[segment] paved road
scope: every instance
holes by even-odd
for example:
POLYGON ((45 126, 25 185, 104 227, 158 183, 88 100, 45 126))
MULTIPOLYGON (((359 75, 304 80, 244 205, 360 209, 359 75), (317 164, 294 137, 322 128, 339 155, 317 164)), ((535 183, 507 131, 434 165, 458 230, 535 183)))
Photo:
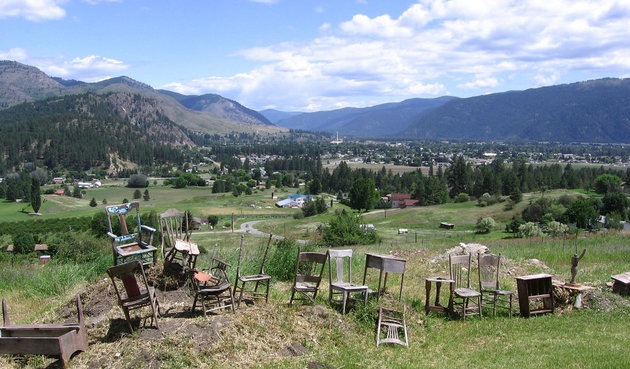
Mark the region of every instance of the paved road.
MULTIPOLYGON (((253 227, 258 223, 263 221, 261 220, 257 220, 255 221, 249 221, 241 224, 240 229, 235 229, 233 233, 246 233, 262 237, 269 237, 269 233, 263 232, 253 227)), ((218 231, 212 231, 196 232, 193 234, 204 234, 227 233, 232 233, 232 230, 222 230, 218 231)), ((272 239, 284 239, 284 236, 278 235, 273 235, 272 239)), ((309 242, 308 240, 297 240, 298 243, 305 244, 309 242)))

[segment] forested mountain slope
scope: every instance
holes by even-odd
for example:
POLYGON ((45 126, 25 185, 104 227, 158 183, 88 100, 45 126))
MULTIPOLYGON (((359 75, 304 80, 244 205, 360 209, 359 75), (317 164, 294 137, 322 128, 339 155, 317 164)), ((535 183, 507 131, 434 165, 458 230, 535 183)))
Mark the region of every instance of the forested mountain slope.
POLYGON ((179 164, 183 162, 183 155, 177 146, 194 146, 193 142, 190 138, 191 133, 175 124, 163 114, 157 102, 138 95, 119 93, 102 95, 89 94, 65 96, 21 104, 0 112, 0 157, 6 158, 4 165, 10 168, 17 167, 26 162, 44 165, 50 169, 61 168, 76 170, 85 170, 95 167, 99 167, 113 171, 121 168, 123 163, 128 166, 143 165, 157 165, 165 163, 179 164))
POLYGON ((580 142, 630 142, 630 79, 601 79, 591 81, 480 96, 451 101, 429 112, 418 120, 399 136, 434 139, 498 140, 580 142))

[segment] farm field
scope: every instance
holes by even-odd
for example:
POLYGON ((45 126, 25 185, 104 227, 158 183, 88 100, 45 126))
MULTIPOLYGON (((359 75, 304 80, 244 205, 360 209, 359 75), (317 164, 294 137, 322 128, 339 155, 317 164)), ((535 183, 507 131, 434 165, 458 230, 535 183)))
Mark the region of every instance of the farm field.
MULTIPOLYGON (((612 294, 605 285, 613 274, 630 271, 630 236, 624 233, 580 234, 557 239, 545 238, 519 239, 503 232, 505 222, 522 209, 530 198, 541 194, 527 194, 524 201, 507 211, 502 203, 478 208, 474 202, 376 212, 364 215, 364 222, 374 224, 381 239, 378 244, 353 246, 353 281, 362 281, 366 252, 396 255, 407 260, 402 302, 394 300, 401 279, 393 274, 388 280, 388 293, 378 302, 372 296, 366 307, 353 303, 347 315, 341 315, 339 306, 328 303, 328 267, 315 305, 288 305, 291 281, 274 279, 269 302, 244 303, 234 314, 226 312, 204 318, 199 312, 191 314, 192 296, 185 288, 158 291, 163 315, 159 320, 160 330, 149 327, 130 335, 104 272, 111 263, 108 242, 102 243, 103 257, 92 263, 78 267, 53 261, 42 267, 36 261, 14 260, 1 252, 0 295, 6 297, 12 319, 15 323, 72 321, 76 315, 71 302, 74 295, 81 294, 88 324, 89 349, 70 360, 69 368, 243 368, 444 368, 502 368, 508 366, 523 368, 545 368, 563 366, 574 368, 621 368, 630 366, 624 345, 630 329, 630 299, 612 294), (569 281, 571 256, 576 248, 588 250, 579 267, 578 282, 595 287, 594 291, 584 296, 584 309, 572 309, 570 304, 559 306, 555 313, 527 319, 507 315, 476 317, 464 321, 436 313, 424 314, 424 278, 449 275, 446 251, 461 243, 484 243, 491 253, 500 253, 507 258, 501 274, 503 288, 516 289, 515 276, 538 273, 551 273, 558 281, 569 281), (383 304, 399 308, 406 306, 410 348, 375 345, 375 310, 383 304), (473 230, 476 219, 491 215, 497 222, 496 230, 486 235, 476 235, 473 230), (457 225, 452 231, 438 228, 443 220, 457 225), (409 228, 409 234, 398 234, 398 228, 409 228)), ((276 209, 269 190, 246 197, 211 194, 208 188, 177 190, 151 186, 149 190, 152 198, 148 203, 140 200, 142 209, 160 211, 173 207, 199 214, 237 214, 240 221, 260 220, 255 229, 297 239, 317 240, 317 226, 326 223, 337 209, 349 209, 337 203, 326 213, 313 218, 293 219, 294 209, 276 209), (285 214, 289 217, 273 219, 257 219, 258 214, 285 214)), ((235 278, 240 238, 244 237, 243 274, 256 273, 267 240, 265 236, 244 232, 209 231, 203 229, 192 236, 202 251, 197 265, 206 266, 215 247, 218 255, 231 264, 230 277, 235 278)), ((73 199, 80 210, 74 211, 73 204, 59 205, 57 213, 42 213, 72 216, 79 211, 86 216, 102 209, 102 198, 123 200, 116 188, 105 188, 88 193, 100 202, 95 210, 73 199)), ((0 368, 56 368, 61 366, 55 359, 38 356, 0 356, 0 368)), ((284 251, 273 242, 271 248, 267 272, 294 267, 294 259, 282 258, 284 251)), ((368 273, 367 284, 375 290, 379 274, 374 271, 368 273)), ((552 191, 544 196, 560 196, 564 191, 552 191)), ((280 199, 292 192, 277 192, 280 199)), ((302 246, 324 252, 326 248, 302 246)))

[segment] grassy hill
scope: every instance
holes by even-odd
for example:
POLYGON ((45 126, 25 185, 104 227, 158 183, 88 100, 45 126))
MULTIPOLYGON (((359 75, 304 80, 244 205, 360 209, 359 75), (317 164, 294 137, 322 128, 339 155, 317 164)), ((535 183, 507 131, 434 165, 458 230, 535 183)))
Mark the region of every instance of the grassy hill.
MULTIPOLYGON (((35 259, 19 258, 13 261, 13 268, 0 268, 0 293, 7 298, 8 307, 14 322, 55 322, 76 319, 72 299, 75 294, 81 294, 88 325, 90 348, 70 361, 70 368, 108 367, 113 368, 153 367, 174 368, 326 368, 349 367, 376 368, 501 368, 506 366, 524 368, 548 368, 564 363, 581 367, 626 367, 630 362, 621 346, 629 328, 630 300, 612 294, 604 287, 610 275, 625 271, 630 254, 625 233, 595 234, 559 239, 514 239, 501 231, 504 221, 521 208, 506 211, 501 204, 480 208, 469 202, 375 213, 364 217, 366 222, 374 223, 382 239, 379 244, 354 246, 353 280, 362 281, 366 252, 392 254, 407 260, 402 302, 395 300, 401 277, 389 275, 387 294, 378 301, 371 297, 368 305, 352 304, 348 314, 342 315, 338 306, 328 303, 328 267, 315 305, 288 305, 291 282, 274 279, 269 302, 244 303, 235 314, 225 312, 205 318, 199 313, 191 314, 192 297, 185 288, 158 290, 162 313, 159 331, 149 326, 130 335, 104 272, 111 262, 108 241, 90 246, 102 249, 103 259, 79 267, 54 260, 42 268, 35 259), (506 259, 501 275, 503 287, 516 289, 515 276, 542 272, 555 274, 555 279, 566 281, 570 273, 570 259, 575 247, 587 249, 587 255, 580 263, 578 281, 596 287, 583 298, 584 308, 578 311, 567 304, 559 304, 555 313, 528 319, 501 314, 463 321, 436 313, 424 315, 424 278, 449 275, 445 252, 461 242, 486 244, 492 253, 501 253, 506 259), (406 305, 410 348, 375 345, 375 311, 380 305, 401 308, 406 305), (492 216, 498 221, 497 229, 488 235, 475 235, 471 230, 478 216, 492 216), (437 225, 444 220, 457 224, 454 230, 440 230, 437 225), (399 228, 410 228, 410 234, 399 235, 394 231, 399 228)), ((151 202, 141 202, 142 209, 160 211, 169 207, 203 213, 223 214, 227 220, 233 212, 241 221, 256 219, 259 214, 290 214, 296 210, 265 208, 273 202, 269 190, 238 199, 230 195, 212 195, 207 188, 172 189, 160 186, 150 186, 151 202)), ((203 251, 197 265, 206 267, 215 244, 221 258, 232 264, 230 275, 234 278, 240 233, 201 231, 192 236, 203 251)), ((330 212, 312 219, 281 218, 260 223, 255 227, 297 238, 317 238, 316 225, 333 216, 330 212)), ((256 273, 266 238, 245 232, 244 273, 256 273)), ((8 368, 58 367, 55 360, 38 356, 16 357, 0 356, 0 366, 8 368)), ((52 214, 52 206, 43 210, 44 217, 100 211, 87 206, 87 200, 70 199, 52 214)), ((100 189, 88 190, 88 198, 107 198, 112 205, 115 198, 129 195, 132 191, 112 183, 100 189)), ((282 264, 279 251, 272 247, 267 270, 294 267, 292 259, 282 264)), ((379 273, 369 272, 367 285, 375 290, 379 273)), ((12 262, 10 256, 0 251, 0 263, 6 267, 12 262)), ((547 191, 544 196, 559 196, 563 192, 547 191)), ((281 199, 290 193, 275 191, 281 199)), ((148 275, 162 272, 159 268, 148 275)), ((0 246, 8 241, 0 238, 0 246)))

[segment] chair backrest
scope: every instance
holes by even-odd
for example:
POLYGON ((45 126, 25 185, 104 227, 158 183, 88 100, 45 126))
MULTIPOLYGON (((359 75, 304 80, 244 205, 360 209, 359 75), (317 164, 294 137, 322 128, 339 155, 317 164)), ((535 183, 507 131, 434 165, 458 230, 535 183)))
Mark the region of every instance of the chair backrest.
POLYGON ((189 228, 188 217, 185 212, 181 212, 176 209, 168 209, 167 211, 159 215, 159 219, 160 229, 162 233, 162 241, 161 246, 163 254, 166 248, 171 248, 175 246, 175 240, 180 239, 186 241, 190 241, 191 231, 189 228))
POLYGON ((301 252, 301 246, 298 246, 298 254, 296 262, 294 284, 297 282, 303 282, 314 283, 318 288, 321 281, 324 267, 327 257, 325 253, 313 252, 301 252))
POLYGON ((489 289, 499 289, 499 274, 500 266, 501 254, 497 255, 489 254, 478 254, 478 267, 479 283, 480 289, 488 288, 489 289))
POLYGON ((450 279, 455 281, 456 288, 471 288, 471 275, 470 277, 471 262, 472 254, 454 256, 449 254, 449 261, 450 279))
POLYGON ((351 249, 343 250, 337 250, 329 249, 327 252, 329 259, 329 277, 330 283, 339 283, 344 282, 351 283, 352 267, 352 253, 353 253, 351 249), (347 263, 347 273, 344 273, 344 263, 347 263), (335 269, 335 274, 336 278, 333 280, 333 269, 335 269))
POLYGON ((106 206, 105 209, 107 216, 109 233, 114 233, 113 224, 112 219, 117 219, 119 224, 119 237, 118 242, 121 242, 141 237, 141 224, 139 208, 139 202, 131 202, 117 205, 106 206), (127 224, 127 214, 135 215, 137 224, 137 233, 130 233, 127 224))
MULTIPOLYGON (((264 253, 260 269, 259 270, 259 274, 265 274, 264 269, 270 246, 273 236, 274 235, 270 234, 268 240, 264 253)), ((237 279, 242 276, 241 275, 241 265, 243 250, 243 245, 244 235, 241 235, 238 260, 237 265, 237 273, 236 277, 237 279)))
POLYGON ((144 295, 148 292, 149 288, 141 261, 135 260, 108 268, 107 272, 113 284, 119 300, 121 303, 128 300, 132 300, 144 295), (137 277, 141 275, 141 282, 139 285, 137 277))

